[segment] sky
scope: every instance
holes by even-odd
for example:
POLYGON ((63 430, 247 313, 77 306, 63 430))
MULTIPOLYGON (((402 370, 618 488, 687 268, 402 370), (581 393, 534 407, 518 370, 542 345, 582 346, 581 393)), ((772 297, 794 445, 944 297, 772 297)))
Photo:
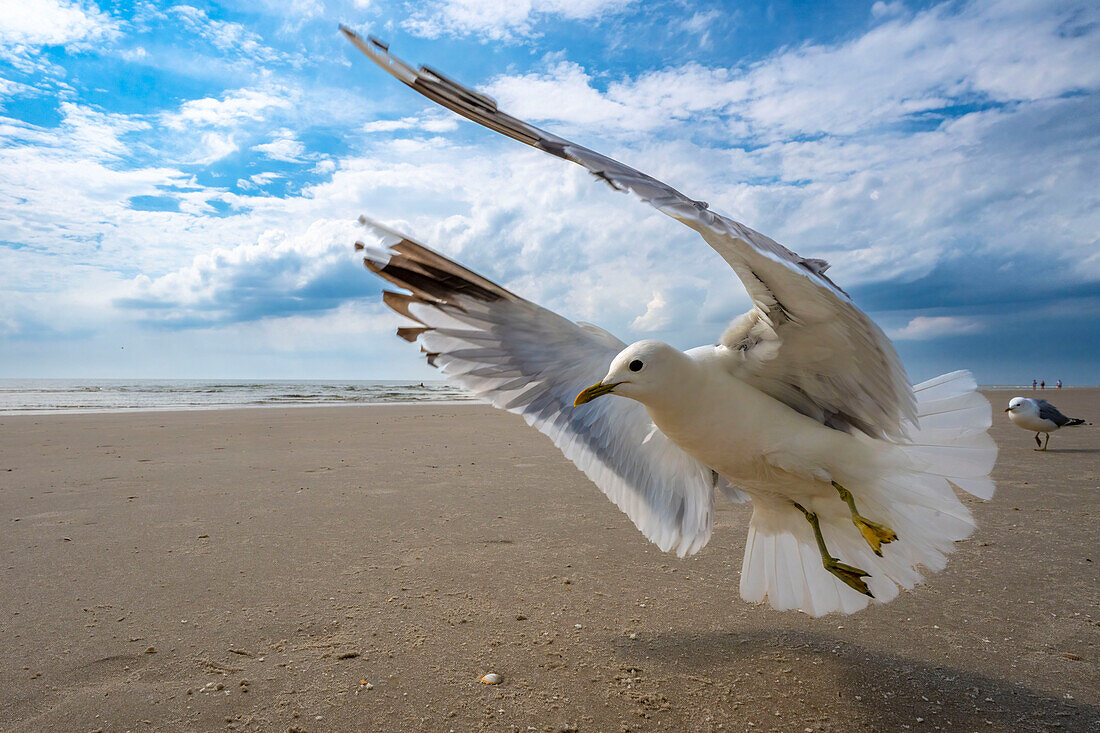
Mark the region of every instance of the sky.
POLYGON ((964 367, 985 384, 1100 383, 1100 5, 1093 0, 954 2, 687 2, 683 0, 235 0, 182 4, 96 0, 0 0, 0 378, 428 379, 439 376, 393 331, 399 320, 379 303, 382 283, 365 271, 353 249, 360 213, 385 222, 529 299, 571 318, 600 324, 627 342, 654 337, 684 348, 712 342, 750 302, 732 271, 692 232, 571 166, 440 110, 376 68, 338 33, 339 22, 384 39, 398 58, 431 66, 497 99, 502 109, 649 173, 808 257, 828 259, 832 278, 891 335, 913 381, 964 367))

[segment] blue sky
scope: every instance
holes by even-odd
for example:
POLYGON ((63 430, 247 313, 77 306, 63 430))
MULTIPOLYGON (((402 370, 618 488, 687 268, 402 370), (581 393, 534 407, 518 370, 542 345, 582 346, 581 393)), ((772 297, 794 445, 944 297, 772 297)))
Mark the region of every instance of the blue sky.
POLYGON ((596 322, 625 339, 659 338, 684 348, 710 342, 749 302, 733 273, 692 233, 567 165, 448 115, 377 70, 339 35, 338 22, 383 37, 402 59, 433 66, 497 98, 502 108, 649 172, 807 256, 829 259, 832 276, 888 331, 915 381, 957 368, 972 368, 982 383, 1023 383, 1034 378, 1100 384, 1100 5, 1094 2, 645 2, 625 0, 260 1, 180 4, 0 0, 0 377, 432 378, 414 349, 391 334, 398 321, 379 304, 380 284, 361 269, 351 247, 359 213, 381 219, 568 318, 596 322))

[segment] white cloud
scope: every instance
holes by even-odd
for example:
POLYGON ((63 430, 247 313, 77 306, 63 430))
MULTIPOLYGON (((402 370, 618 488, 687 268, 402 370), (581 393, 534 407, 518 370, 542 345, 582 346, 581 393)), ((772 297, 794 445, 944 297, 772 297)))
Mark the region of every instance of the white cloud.
POLYGON ((287 129, 277 130, 274 139, 270 142, 253 146, 252 149, 262 153, 272 159, 287 162, 300 162, 305 152, 305 146, 295 138, 293 132, 287 129))
POLYGON ((919 316, 913 318, 906 326, 892 331, 889 335, 896 340, 927 340, 940 337, 973 334, 983 330, 983 324, 979 321, 972 318, 953 316, 919 316))
POLYGON ((365 123, 361 128, 364 133, 382 133, 391 132, 399 130, 409 129, 416 126, 419 118, 413 117, 406 117, 406 118, 387 120, 377 120, 365 123))
POLYGON ((419 130, 436 133, 451 131, 458 128, 458 120, 452 115, 443 116, 436 114, 430 114, 421 117, 413 116, 396 119, 371 121, 362 125, 361 130, 368 134, 392 132, 402 130, 419 130))
POLYGON ((100 11, 93 2, 66 2, 62 0, 0 0, 0 55, 41 46, 83 44, 115 37, 119 33, 116 21, 109 15, 100 11))
POLYGON ((264 172, 262 173, 254 174, 245 179, 238 179, 236 186, 239 190, 246 191, 255 190, 259 189, 276 180, 283 178, 280 174, 272 172, 264 172))
POLYGON ((725 30, 722 24, 731 15, 736 16, 736 11, 728 11, 710 10, 696 12, 684 20, 680 24, 684 31, 697 36, 697 43, 700 48, 710 48, 712 44, 712 30, 725 30))
POLYGON ((170 128, 180 130, 195 126, 220 127, 231 127, 246 121, 256 121, 264 119, 270 111, 290 108, 293 100, 293 93, 283 87, 269 90, 259 89, 242 89, 226 92, 221 99, 207 98, 189 100, 183 103, 177 112, 167 113, 162 116, 162 122, 170 128))
POLYGON ((872 17, 879 18, 905 14, 906 10, 904 3, 899 0, 894 0, 890 2, 886 2, 879 0, 872 5, 871 11, 872 17))
POLYGON ((631 324, 632 328, 645 332, 659 331, 669 325, 670 315, 667 308, 668 302, 661 292, 655 292, 651 300, 647 303, 645 312, 633 320, 631 324))
POLYGON ((239 150, 239 146, 232 134, 220 132, 207 132, 202 134, 199 145, 188 162, 200 165, 208 165, 224 158, 239 150))
POLYGON ((40 90, 32 86, 8 79, 0 77, 0 100, 6 97, 11 98, 25 95, 30 96, 39 94, 40 90))
POLYGON ((552 119, 582 126, 626 126, 631 129, 649 129, 661 123, 655 116, 655 110, 632 107, 617 99, 615 94, 603 94, 593 87, 591 77, 576 63, 562 61, 555 64, 546 72, 499 78, 489 85, 487 92, 498 100, 501 107, 519 118, 541 120, 552 119))
MULTIPOLYGON (((140 117, 105 113, 67 101, 60 106, 62 121, 58 127, 44 128, 0 117, 0 236, 0 240, 17 243, 17 247, 0 247, 0 310, 7 310, 6 329, 23 335, 111 322, 110 298, 118 293, 123 272, 161 272, 183 263, 212 242, 249 241, 281 219, 277 211, 262 221, 245 216, 210 217, 212 200, 236 206, 241 202, 221 189, 203 187, 177 168, 137 162, 134 155, 148 155, 140 136, 149 133, 149 123, 140 117), (179 211, 150 211, 135 209, 130 200, 141 195, 174 200, 179 211), (80 318, 66 316, 65 309, 76 307, 67 293, 86 292, 89 303, 79 305, 80 318), (51 296, 31 297, 27 293, 47 293, 51 296)), ((202 135, 195 157, 201 162, 225 156, 235 148, 231 134, 215 130, 202 135)))
POLYGON ((289 21, 303 22, 324 13, 324 5, 322 0, 264 0, 265 4, 275 11, 284 15, 289 21))
POLYGON ((125 60, 134 63, 141 62, 147 59, 149 55, 145 48, 140 46, 139 46, 127 49, 124 49, 119 52, 120 57, 125 60))
POLYGON ((477 35, 492 40, 506 40, 533 35, 536 24, 541 20, 552 17, 574 20, 594 20, 619 11, 632 4, 634 0, 431 0, 421 5, 421 9, 401 25, 415 35, 430 38, 445 36, 477 35))
POLYGON ((13 119, 0 118, 0 141, 7 142, 14 148, 10 153, 21 154, 27 146, 71 152, 77 151, 84 157, 100 160, 117 158, 127 153, 128 147, 121 137, 135 132, 148 129, 150 125, 143 120, 117 114, 106 113, 71 102, 60 102, 58 109, 62 117, 59 128, 49 129, 23 123, 13 119))
POLYGON ((430 116, 422 118, 419 123, 419 127, 426 132, 438 133, 449 132, 458 129, 458 118, 452 115, 445 116, 430 116))
POLYGON ((127 293, 117 300, 122 307, 141 310, 147 318, 156 319, 167 325, 193 326, 214 323, 224 323, 334 308, 349 295, 348 283, 359 286, 359 292, 367 290, 367 281, 353 266, 354 221, 315 221, 304 233, 292 237, 277 228, 266 231, 254 242, 229 248, 220 247, 196 256, 189 265, 156 278, 140 275, 134 279, 127 293))
POLYGON ((264 63, 281 61, 299 64, 303 61, 296 55, 283 53, 263 43, 262 37, 239 23, 214 19, 210 18, 204 10, 188 5, 175 5, 168 10, 183 26, 225 54, 247 58, 264 63))
POLYGON ((232 324, 222 329, 228 334, 232 334, 246 342, 254 342, 269 350, 291 354, 320 350, 333 351, 345 348, 350 339, 374 345, 383 340, 397 352, 404 343, 391 338, 402 319, 375 300, 360 300, 343 303, 326 312, 284 316, 232 324))
POLYGON ((938 6, 914 16, 888 18, 857 39, 831 46, 807 45, 783 51, 745 69, 710 69, 692 65, 649 72, 608 83, 604 91, 597 90, 592 75, 576 64, 556 59, 545 72, 499 77, 486 90, 498 98, 502 107, 527 118, 638 131, 653 130, 708 119, 740 136, 777 140, 798 135, 855 135, 902 122, 911 115, 957 103, 1037 101, 1100 86, 1095 27, 1100 23, 1100 6, 1092 5, 1078 14, 1071 9, 1052 12, 1049 4, 1038 2, 968 4, 955 13, 950 5, 938 6))

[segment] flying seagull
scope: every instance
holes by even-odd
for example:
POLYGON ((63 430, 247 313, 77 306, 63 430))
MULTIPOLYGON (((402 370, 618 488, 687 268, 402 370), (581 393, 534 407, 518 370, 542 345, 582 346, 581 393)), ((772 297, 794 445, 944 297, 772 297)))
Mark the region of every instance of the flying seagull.
POLYGON ((715 493, 754 503, 739 585, 743 599, 818 616, 837 611, 852 614, 874 599, 885 603, 921 580, 920 566, 938 572, 954 545, 974 530, 974 520, 951 486, 988 500, 995 490, 989 477, 997 449, 987 434, 992 410, 968 372, 953 372, 912 387, 888 338, 827 275, 825 261, 805 258, 648 175, 501 112, 493 100, 427 67, 416 69, 390 55, 386 44, 342 29, 354 45, 389 73, 435 102, 493 130, 580 165, 616 189, 628 192, 696 231, 730 265, 751 296, 753 308, 735 319, 715 343, 684 352, 652 339, 628 345, 596 325, 572 322, 519 296, 401 234, 363 218, 376 243, 357 243, 368 269, 408 292, 384 292, 384 303, 417 325, 398 329, 398 335, 416 343, 448 378, 494 405, 517 414, 545 434, 661 549, 685 556, 698 552, 711 538, 715 493))
POLYGON ((1014 424, 1022 429, 1035 432, 1034 438, 1038 447, 1034 450, 1045 451, 1050 438, 1050 433, 1064 427, 1075 426, 1085 424, 1085 420, 1078 418, 1070 418, 1061 413, 1055 406, 1043 399, 1034 399, 1022 397, 1016 397, 1011 400, 1004 412, 1009 414, 1010 419, 1014 424), (1046 434, 1045 442, 1040 440, 1040 433, 1046 434))

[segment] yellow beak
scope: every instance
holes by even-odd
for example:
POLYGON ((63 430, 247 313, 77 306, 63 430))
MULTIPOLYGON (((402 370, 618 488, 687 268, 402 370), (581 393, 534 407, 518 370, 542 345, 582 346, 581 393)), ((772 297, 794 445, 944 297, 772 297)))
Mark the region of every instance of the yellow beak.
POLYGON ((606 384, 601 382, 591 386, 580 392, 575 399, 574 406, 583 405, 603 395, 612 393, 615 387, 622 383, 621 382, 606 384))
POLYGON ((1005 413, 1010 412, 1011 408, 1006 408, 1004 411, 1005 413))

